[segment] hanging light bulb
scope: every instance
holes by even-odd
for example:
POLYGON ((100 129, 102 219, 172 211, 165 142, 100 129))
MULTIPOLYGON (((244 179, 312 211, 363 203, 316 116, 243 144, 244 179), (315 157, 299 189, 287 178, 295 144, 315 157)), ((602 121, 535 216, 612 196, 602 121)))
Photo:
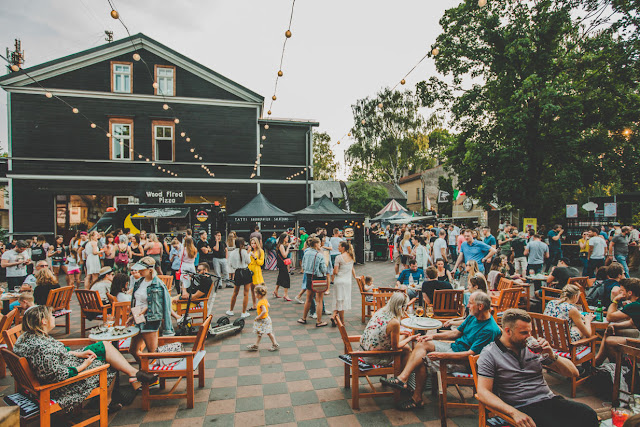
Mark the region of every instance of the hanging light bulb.
POLYGON ((163 108, 164 110, 168 110, 169 109, 169 105, 167 104, 163 104, 163 108))
POLYGON ((14 64, 12 65, 11 66, 11 70, 15 72, 19 71, 20 69, 18 65, 14 64))
POLYGON ((142 157, 143 156, 139 154, 138 157, 139 158, 141 159, 142 157))
POLYGON ((272 96, 272 100, 275 101, 276 101, 277 98, 275 94, 272 96))
POLYGON ((280 78, 281 77, 283 76, 283 71, 281 70, 279 70, 277 74, 280 78))
POLYGON ((350 137, 351 137, 351 133, 348 133, 347 136, 350 137))
POLYGON ((111 134, 110 133, 106 133, 107 138, 110 138, 111 136, 111 134))
POLYGON ((74 114, 78 114, 79 112, 78 108, 73 107, 75 108, 72 109, 72 111, 74 114))
POLYGON ((190 151, 191 152, 193 153, 194 152, 194 148, 191 148, 190 151))
POLYGON ((190 137, 187 137, 186 140, 186 142, 190 142, 191 141, 190 137))
POLYGON ((200 155, 198 158, 199 160, 203 160, 203 159, 200 155))
POLYGON ((194 159, 195 157, 197 160, 198 156, 199 155, 194 155, 194 159))
POLYGON ((262 140, 266 140, 266 136, 264 134, 261 138, 262 140))
POLYGON ((433 56, 437 56, 439 54, 439 50, 437 47, 432 50, 432 54, 433 56))
POLYGON ((91 123, 90 127, 91 125, 91 128, 95 128, 94 129, 96 128, 96 124, 95 123, 91 123))
POLYGON ((145 161, 148 162, 151 160, 149 158, 145 158, 145 161))
POLYGON ((289 30, 288 29, 285 33, 286 38, 290 38, 292 36, 292 32, 289 30))
POLYGON ((186 133, 185 132, 181 132, 181 137, 185 137, 186 135, 186 133))
POLYGON ((51 92, 46 92, 45 95, 47 98, 52 98, 52 96, 53 96, 51 92))
POLYGON ((406 83, 405 79, 402 79, 400 82, 401 85, 405 85, 406 83))
POLYGON ((133 59, 136 61, 140 61, 141 58, 139 54, 138 53, 134 53, 133 55, 133 59))
POLYGON ((260 144, 260 148, 263 148, 263 144, 260 144))
POLYGON ((155 81, 152 85, 156 90, 159 86, 160 85, 156 82, 155 81))
POLYGON ((366 121, 364 118, 361 122, 362 126, 363 125, 367 122, 366 121))
POLYGON ((152 162, 152 166, 155 166, 155 164, 156 163, 152 162))
POLYGON ((265 124, 264 127, 265 130, 268 130, 269 129, 269 125, 267 124, 265 124))
POLYGON ((119 13, 115 10, 112 9, 110 13, 111 17, 114 19, 119 19, 119 13))
POLYGON ((270 115, 272 114, 271 110, 268 110, 267 114, 270 115))
POLYGON ((180 122, 181 121, 177 118, 175 118, 174 121, 174 123, 179 124, 180 122))
POLYGON ((485 7, 487 3, 487 0, 478 0, 478 6, 481 7, 485 7))
POLYGON ((340 141, 337 141, 337 145, 340 145, 340 141))

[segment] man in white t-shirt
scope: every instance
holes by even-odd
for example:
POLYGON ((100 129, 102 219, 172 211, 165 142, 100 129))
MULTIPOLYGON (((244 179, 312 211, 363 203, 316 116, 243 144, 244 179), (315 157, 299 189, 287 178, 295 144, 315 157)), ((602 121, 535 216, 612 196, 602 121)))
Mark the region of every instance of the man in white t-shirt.
POLYGON ((587 275, 591 278, 595 278, 596 269, 604 265, 606 253, 607 243, 603 237, 600 234, 599 230, 595 227, 591 227, 589 230, 589 249, 588 258, 587 275))
POLYGON ((32 262, 28 253, 28 244, 23 240, 19 240, 16 244, 15 248, 7 251, 1 256, 1 267, 6 269, 7 283, 8 289, 11 290, 21 286, 27 275, 27 266, 32 262))
POLYGON ((439 237, 435 241, 433 245, 433 249, 432 254, 434 264, 437 259, 442 259, 447 265, 447 243, 445 239, 446 235, 446 231, 443 229, 439 229, 439 237))
POLYGON ((450 224, 448 228, 449 229, 448 238, 448 248, 450 253, 453 260, 457 259, 457 238, 459 234, 459 230, 456 230, 455 224, 450 224))
MULTIPOLYGON (((336 257, 340 254, 339 250, 339 246, 340 242, 346 240, 340 236, 341 230, 334 228, 333 231, 333 236, 329 240, 329 245, 331 248, 330 253, 331 265, 334 266, 336 257)), ((331 274, 331 283, 333 283, 334 276, 335 275, 331 274)))

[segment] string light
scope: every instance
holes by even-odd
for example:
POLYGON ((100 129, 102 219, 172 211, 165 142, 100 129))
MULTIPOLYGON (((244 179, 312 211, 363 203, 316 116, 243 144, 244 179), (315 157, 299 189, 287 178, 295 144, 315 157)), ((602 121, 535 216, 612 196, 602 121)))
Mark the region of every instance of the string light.
POLYGON ((78 108, 73 107, 75 108, 72 109, 72 111, 74 114, 78 114, 79 112, 78 108))
POLYGON ((194 152, 194 148, 192 148, 191 147, 190 152, 194 152))
POLYGON ((400 82, 401 85, 405 85, 406 84, 406 80, 404 79, 403 78, 400 82))
POLYGON ((275 94, 272 96, 272 100, 275 101, 276 101, 277 98, 275 94))
POLYGON ((186 142, 190 142, 191 141, 190 137, 187 137, 186 140, 186 142))
POLYGON ((51 92, 46 92, 45 95, 47 98, 52 98, 53 96, 51 92))
POLYGON ((186 135, 186 133, 185 132, 181 132, 181 137, 185 137, 186 135))
POLYGON ((279 76, 277 77, 282 77, 283 75, 283 71, 281 70, 279 70, 277 74, 279 76))
POLYGON ((140 61, 141 57, 140 56, 137 52, 133 54, 133 59, 136 61, 140 61))
POLYGON ((11 70, 15 72, 18 72, 20 69, 18 65, 14 64, 12 65, 11 66, 11 70))
POLYGON ((265 130, 268 130, 269 129, 269 125, 267 124, 265 124, 264 127, 265 130))
POLYGON ((432 50, 432 54, 433 56, 437 56, 439 54, 439 50, 437 47, 432 50))
POLYGON ((96 124, 95 123, 91 123, 90 127, 91 125, 91 128, 95 128, 94 129, 96 128, 96 124))
POLYGON ((177 125, 178 124, 180 123, 180 120, 177 118, 175 118, 174 121, 177 125))
POLYGON ((152 87, 156 89, 160 86, 159 85, 157 82, 153 82, 152 86, 154 86, 152 87))
POLYGON ((168 110, 169 109, 169 105, 167 104, 163 104, 163 107, 161 107, 165 110, 168 110))
POLYGON ((112 9, 110 13, 110 14, 112 18, 117 20, 118 18, 119 20, 119 14, 116 10, 112 9))
POLYGON ((264 134, 261 138, 262 140, 266 140, 266 136, 264 134))

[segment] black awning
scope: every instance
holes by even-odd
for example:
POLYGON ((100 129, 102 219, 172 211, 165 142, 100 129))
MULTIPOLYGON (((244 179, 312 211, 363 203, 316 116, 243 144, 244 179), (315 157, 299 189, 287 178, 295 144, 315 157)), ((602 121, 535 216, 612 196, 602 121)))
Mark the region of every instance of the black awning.
POLYGON ((365 214, 347 212, 336 206, 325 194, 322 197, 311 205, 301 210, 291 213, 299 220, 305 220, 312 221, 316 220, 320 221, 335 220, 359 220, 364 221, 365 214))
POLYGON ((179 207, 181 208, 173 207, 166 207, 162 208, 140 208, 136 214, 132 215, 132 218, 143 219, 160 219, 167 218, 165 219, 178 218, 185 218, 189 214, 190 208, 186 207, 187 208, 179 207))
POLYGON ((291 222, 295 220, 294 216, 282 210, 267 200, 265 196, 260 193, 253 198, 249 203, 236 212, 227 216, 229 222, 237 223, 238 222, 291 222))

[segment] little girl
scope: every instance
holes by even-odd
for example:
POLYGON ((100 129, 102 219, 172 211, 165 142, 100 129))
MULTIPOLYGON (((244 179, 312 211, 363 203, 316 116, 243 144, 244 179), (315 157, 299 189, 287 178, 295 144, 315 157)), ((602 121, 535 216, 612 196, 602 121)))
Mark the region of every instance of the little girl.
POLYGON ((272 345, 269 351, 275 351, 279 349, 279 344, 277 343, 273 334, 272 321, 268 314, 269 304, 266 297, 267 293, 267 288, 263 285, 259 285, 255 287, 255 293, 259 300, 257 304, 257 315, 254 320, 253 330, 257 335, 257 339, 256 344, 247 346, 248 351, 257 351, 263 334, 265 334, 270 338, 272 345))
POLYGON ((81 270, 78 261, 77 249, 73 248, 69 248, 69 254, 66 259, 66 263, 67 279, 68 286, 75 286, 76 283, 80 284, 80 280, 81 270))

